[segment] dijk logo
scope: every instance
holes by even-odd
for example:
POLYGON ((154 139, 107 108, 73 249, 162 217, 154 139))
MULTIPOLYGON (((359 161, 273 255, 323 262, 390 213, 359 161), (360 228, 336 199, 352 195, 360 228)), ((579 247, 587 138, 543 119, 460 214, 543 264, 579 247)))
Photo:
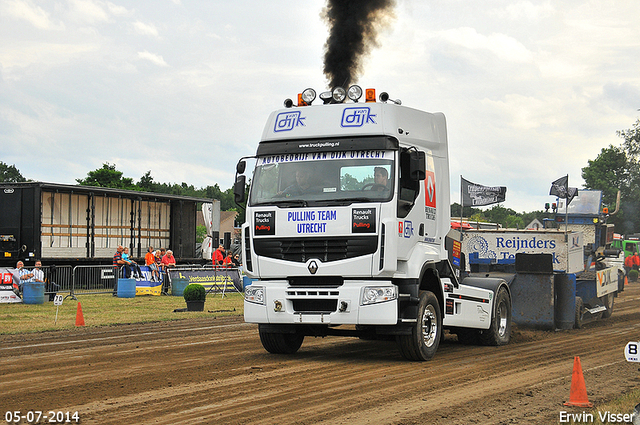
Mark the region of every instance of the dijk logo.
POLYGON ((366 107, 352 107, 344 109, 341 122, 341 127, 361 127, 366 124, 377 124, 375 120, 376 115, 371 113, 370 108, 366 107))
POLYGON ((278 132, 289 131, 299 126, 305 126, 303 121, 307 117, 302 117, 300 111, 295 111, 293 112, 287 112, 278 114, 275 121, 274 132, 278 132))

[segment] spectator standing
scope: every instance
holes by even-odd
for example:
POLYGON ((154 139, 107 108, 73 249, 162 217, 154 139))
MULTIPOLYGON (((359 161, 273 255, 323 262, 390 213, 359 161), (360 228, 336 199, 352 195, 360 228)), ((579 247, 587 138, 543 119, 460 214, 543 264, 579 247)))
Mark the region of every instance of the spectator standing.
POLYGON ((223 265, 224 261, 225 256, 226 257, 224 248, 223 244, 219 244, 219 246, 214 252, 212 256, 212 262, 214 267, 218 267, 223 265))
POLYGON ((624 263, 624 268, 627 275, 632 268, 633 270, 634 262, 634 255, 629 255, 625 258, 624 263))
POLYGON ((165 291, 168 293, 169 287, 171 283, 171 278, 169 273, 169 269, 176 267, 176 261, 174 256, 172 250, 167 250, 165 255, 162 257, 161 261, 165 274, 166 272, 167 279, 165 291))
POLYGON ((634 270, 640 270, 640 257, 637 251, 633 253, 633 261, 632 266, 634 270))
POLYGON ((122 254, 124 250, 123 245, 118 245, 117 249, 113 257, 113 265, 114 281, 114 285, 113 296, 117 296, 118 276, 120 267, 125 264, 122 258, 122 254))

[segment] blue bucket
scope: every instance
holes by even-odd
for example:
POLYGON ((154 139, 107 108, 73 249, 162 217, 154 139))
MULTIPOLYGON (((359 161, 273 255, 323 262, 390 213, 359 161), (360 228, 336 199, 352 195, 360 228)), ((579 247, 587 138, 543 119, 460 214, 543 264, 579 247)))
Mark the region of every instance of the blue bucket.
POLYGON ((27 282, 23 284, 23 302, 26 304, 43 304, 45 300, 44 292, 45 292, 45 282, 27 282))
POLYGON ((118 279, 117 294, 118 298, 131 298, 135 297, 136 291, 136 279, 118 279))

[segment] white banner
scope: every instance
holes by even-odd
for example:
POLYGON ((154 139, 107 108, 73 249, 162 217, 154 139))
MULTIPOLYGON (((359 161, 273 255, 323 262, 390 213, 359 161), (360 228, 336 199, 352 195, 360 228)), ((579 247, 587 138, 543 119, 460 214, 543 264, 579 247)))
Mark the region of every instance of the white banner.
POLYGON ((0 303, 19 303, 23 300, 14 293, 14 285, 18 285, 19 281, 19 277, 17 269, 0 268, 0 303))

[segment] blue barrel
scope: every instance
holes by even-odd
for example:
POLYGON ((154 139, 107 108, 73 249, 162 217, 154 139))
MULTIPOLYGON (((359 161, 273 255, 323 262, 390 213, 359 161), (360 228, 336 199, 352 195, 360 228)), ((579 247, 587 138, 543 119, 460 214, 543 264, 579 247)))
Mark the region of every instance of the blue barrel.
POLYGON ((118 279, 117 288, 117 296, 120 298, 131 298, 135 297, 136 291, 136 279, 118 279))
POLYGON ((43 304, 45 300, 44 292, 45 292, 45 282, 27 282, 23 284, 23 302, 26 304, 43 304))
POLYGON ((183 296, 184 290, 188 284, 188 280, 184 278, 174 278, 171 283, 171 287, 172 295, 175 296, 183 296))

